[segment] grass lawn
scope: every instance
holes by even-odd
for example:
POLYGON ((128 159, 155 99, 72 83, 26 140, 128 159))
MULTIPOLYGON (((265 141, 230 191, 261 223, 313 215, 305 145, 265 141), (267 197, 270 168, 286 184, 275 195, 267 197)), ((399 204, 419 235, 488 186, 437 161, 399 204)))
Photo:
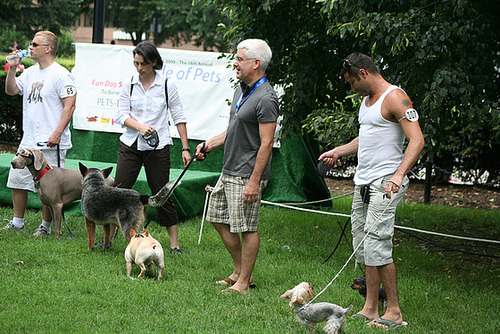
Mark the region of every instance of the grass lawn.
MULTIPOLYGON (((305 329, 298 323, 287 301, 277 298, 284 292, 302 281, 311 282, 317 294, 329 283, 350 256, 351 248, 344 239, 332 259, 322 264, 335 245, 340 235, 339 222, 344 225, 345 219, 266 206, 261 211, 261 247, 254 273, 256 288, 245 296, 225 295, 213 282, 231 273, 232 263, 218 235, 210 224, 206 224, 198 246, 201 216, 181 222, 179 226, 179 238, 184 254, 175 256, 168 253, 168 237, 165 229, 151 222, 150 233, 162 243, 166 251, 164 279, 158 283, 155 275, 139 280, 132 280, 126 276, 125 260, 123 255, 126 244, 121 233, 114 241, 111 249, 87 251, 87 237, 83 218, 75 216, 65 217, 75 238, 71 239, 63 223, 63 236, 57 240, 52 237, 37 238, 31 236, 41 220, 41 212, 29 211, 26 217, 26 232, 0 231, 0 328, 3 333, 306 333, 305 329)), ((440 248, 396 231, 395 236, 394 259, 397 264, 401 307, 409 327, 398 332, 421 333, 497 333, 500 327, 499 258, 474 256, 440 248)), ((399 224, 444 233, 500 240, 499 211, 479 211, 447 207, 406 204, 398 209, 399 224)), ((351 278, 363 275, 361 269, 350 263, 337 279, 316 301, 329 301, 345 307, 353 303, 353 313, 362 308, 363 302, 359 294, 350 288, 351 278)), ((500 256, 498 245, 421 235, 427 238, 454 248, 500 256)), ((347 319, 346 333, 379 333, 381 329, 367 328, 358 320, 347 319)), ((336 212, 349 213, 350 197, 334 202, 336 212)), ((11 218, 13 211, 8 207, 0 207, 0 218, 11 218)), ((138 275, 140 269, 134 265, 134 275, 138 275)), ((102 238, 102 228, 98 228, 98 238, 102 238)))

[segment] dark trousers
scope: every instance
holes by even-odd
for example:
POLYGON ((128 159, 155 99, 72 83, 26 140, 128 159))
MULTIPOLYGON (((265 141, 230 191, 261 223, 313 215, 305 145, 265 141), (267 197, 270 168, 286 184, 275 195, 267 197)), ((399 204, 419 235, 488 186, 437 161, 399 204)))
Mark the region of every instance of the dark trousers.
MULTIPOLYGON (((142 166, 144 164, 148 184, 154 196, 169 180, 170 166, 170 146, 166 145, 163 149, 156 150, 140 151, 137 150, 137 142, 130 147, 120 142, 117 166, 115 180, 115 184, 121 188, 132 188, 136 181, 142 166)), ((178 223, 178 218, 174 203, 169 199, 163 206, 157 208, 160 226, 171 226, 178 223)))

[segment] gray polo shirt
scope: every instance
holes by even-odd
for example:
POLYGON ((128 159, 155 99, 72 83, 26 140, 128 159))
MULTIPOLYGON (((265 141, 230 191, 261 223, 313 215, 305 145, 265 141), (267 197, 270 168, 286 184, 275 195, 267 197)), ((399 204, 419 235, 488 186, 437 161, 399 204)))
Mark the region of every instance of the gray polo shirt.
MULTIPOLYGON (((261 145, 259 133, 259 123, 263 123, 276 122, 279 110, 279 101, 276 93, 268 81, 261 84, 249 97, 248 95, 257 82, 252 83, 248 86, 244 84, 235 91, 230 112, 230 117, 224 147, 224 155, 222 172, 233 176, 244 177, 250 177, 254 168, 258 151, 261 145), (242 93, 242 86, 245 92, 238 112, 236 112, 236 105, 242 93)), ((270 176, 270 168, 271 158, 270 158, 261 179, 266 181, 270 176)))

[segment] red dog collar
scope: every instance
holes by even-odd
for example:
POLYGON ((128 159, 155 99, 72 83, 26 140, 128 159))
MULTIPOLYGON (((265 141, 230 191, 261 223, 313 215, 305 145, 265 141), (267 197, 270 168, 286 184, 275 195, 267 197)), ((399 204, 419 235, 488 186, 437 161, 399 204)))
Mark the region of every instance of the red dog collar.
POLYGON ((39 181, 47 171, 51 169, 50 165, 47 165, 37 177, 35 178, 34 179, 35 182, 39 181))

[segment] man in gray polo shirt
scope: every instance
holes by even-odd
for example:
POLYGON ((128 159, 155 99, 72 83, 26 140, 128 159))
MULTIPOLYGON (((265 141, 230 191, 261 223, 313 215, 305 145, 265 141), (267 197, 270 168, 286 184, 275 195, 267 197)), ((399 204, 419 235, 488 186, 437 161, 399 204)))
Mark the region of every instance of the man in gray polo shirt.
POLYGON ((212 193, 206 219, 211 222, 218 232, 234 263, 234 270, 229 276, 215 283, 227 287, 226 291, 240 294, 248 292, 249 287, 253 286, 252 274, 260 244, 260 238, 258 233, 259 213, 262 192, 270 176, 270 166, 274 135, 279 108, 278 98, 274 90, 267 80, 265 72, 272 56, 271 50, 265 41, 256 39, 248 39, 240 43, 237 48, 236 59, 233 65, 241 85, 235 92, 231 106, 229 124, 225 132, 208 140, 197 147, 196 159, 201 160, 214 148, 224 146, 224 155, 222 173, 212 193))

